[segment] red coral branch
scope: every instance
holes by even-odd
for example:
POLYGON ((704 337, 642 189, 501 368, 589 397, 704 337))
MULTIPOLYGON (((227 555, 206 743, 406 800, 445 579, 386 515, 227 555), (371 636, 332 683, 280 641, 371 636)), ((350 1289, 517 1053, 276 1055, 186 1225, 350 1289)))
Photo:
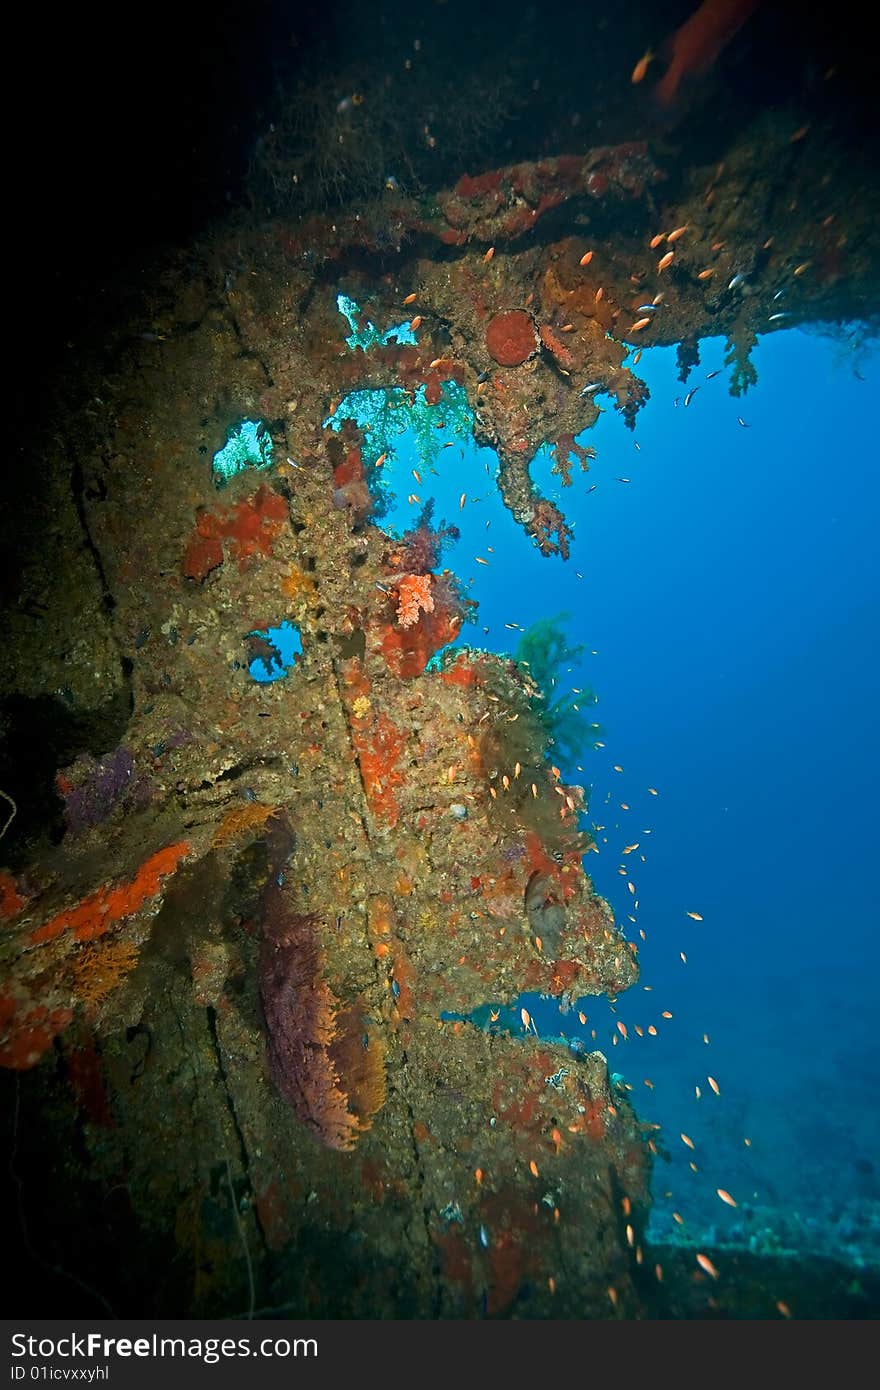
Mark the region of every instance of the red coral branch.
POLYGON ((162 879, 174 871, 179 863, 190 851, 189 842, 177 842, 158 851, 147 859, 130 881, 110 887, 106 886, 100 888, 72 908, 65 909, 31 933, 29 939, 31 945, 53 940, 67 930, 71 930, 78 941, 90 941, 106 933, 113 924, 137 912, 145 902, 160 892, 162 879))
POLYGON ((397 621, 402 628, 412 627, 419 619, 421 613, 432 613, 434 609, 434 602, 431 591, 431 575, 406 574, 398 581, 397 588, 398 599, 397 610, 397 621))

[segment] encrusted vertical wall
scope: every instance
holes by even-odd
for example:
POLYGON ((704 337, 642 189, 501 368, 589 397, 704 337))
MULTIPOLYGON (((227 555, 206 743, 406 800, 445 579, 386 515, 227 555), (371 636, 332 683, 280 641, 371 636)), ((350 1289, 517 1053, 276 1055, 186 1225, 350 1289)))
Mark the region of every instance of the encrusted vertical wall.
POLYGON ((566 555, 569 531, 560 509, 533 492, 527 465, 539 442, 550 441, 563 484, 591 458, 574 437, 594 420, 597 382, 630 424, 647 397, 635 371, 641 341, 679 341, 721 317, 735 344, 750 330, 741 307, 712 295, 739 260, 733 232, 717 248, 702 184, 662 224, 694 228, 677 242, 664 315, 635 326, 658 275, 649 192, 658 176, 640 145, 463 179, 432 207, 401 205, 416 250, 392 265, 370 218, 229 233, 156 279, 136 316, 109 336, 104 356, 84 361, 77 408, 62 393, 54 445, 43 453, 54 509, 31 511, 31 556, 23 563, 5 687, 15 698, 72 708, 70 734, 16 791, 29 817, 0 881, 0 1049, 23 1286, 119 1313, 497 1317, 638 1315, 654 1278, 643 1240, 653 1142, 623 1094, 611 1089, 605 1059, 537 1038, 526 1015, 518 1036, 481 1030, 462 1019, 483 1004, 510 1004, 525 990, 556 996, 619 995, 637 980, 637 960, 583 871, 582 797, 545 758, 525 673, 512 662, 469 649, 428 664, 471 616, 453 572, 440 571, 427 517, 403 540, 390 540, 373 514, 374 457, 353 425, 335 433, 323 423, 351 388, 391 384, 438 401, 446 381, 466 391, 478 437, 499 447, 503 500, 544 553, 566 555), (274 441, 273 467, 216 485, 210 461, 240 419, 263 419, 274 441), (419 345, 349 350, 334 294, 343 287, 384 327, 408 304, 419 345), (283 680, 253 681, 251 662, 274 663, 269 631, 293 623, 304 650, 283 680), (604 201, 629 200, 626 230, 604 239, 583 229, 604 201), (577 234, 559 222, 570 203, 581 220, 577 234), (52 579, 36 585, 42 544, 52 579))

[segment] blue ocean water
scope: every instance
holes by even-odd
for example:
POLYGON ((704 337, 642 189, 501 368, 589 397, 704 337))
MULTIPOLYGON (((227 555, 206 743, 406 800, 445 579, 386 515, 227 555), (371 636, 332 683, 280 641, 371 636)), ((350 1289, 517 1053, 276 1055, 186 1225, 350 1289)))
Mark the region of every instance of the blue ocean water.
POLYGON ((288 621, 283 621, 278 626, 252 632, 249 636, 263 639, 265 646, 263 654, 256 655, 248 662, 248 669, 251 676, 256 682, 265 684, 284 678, 295 664, 297 656, 303 652, 303 646, 299 630, 288 621))
POLYGON ((753 355, 759 382, 743 398, 730 397, 723 365, 723 339, 708 340, 686 385, 680 384, 674 350, 646 350, 638 368, 652 392, 632 434, 610 407, 581 441, 599 450, 588 474, 575 473, 569 489, 551 475, 549 454, 532 464, 534 482, 562 505, 576 532, 569 562, 543 557, 499 503, 493 451, 453 445, 426 471, 411 436, 402 436, 382 475, 396 502, 382 524, 402 531, 433 496, 436 516, 460 526, 461 540, 443 557, 479 602, 478 623, 463 628, 462 643, 514 653, 521 626, 564 612, 566 636, 586 654, 567 674, 571 688, 595 690, 603 745, 564 775, 592 786, 590 818, 603 828, 584 865, 639 949, 642 982, 615 1003, 588 998, 561 1016, 555 1001, 526 1000, 540 1030, 600 1047, 643 1118, 659 1125, 653 1233, 750 1241, 753 1248, 813 1248, 860 1258, 880 1255, 880 1069, 873 1027, 880 942, 871 866, 876 857, 873 809, 878 770, 880 572, 874 531, 880 492, 871 414, 880 380, 880 364, 831 338, 786 329, 763 337, 753 355), (410 504, 413 467, 423 480, 410 504))

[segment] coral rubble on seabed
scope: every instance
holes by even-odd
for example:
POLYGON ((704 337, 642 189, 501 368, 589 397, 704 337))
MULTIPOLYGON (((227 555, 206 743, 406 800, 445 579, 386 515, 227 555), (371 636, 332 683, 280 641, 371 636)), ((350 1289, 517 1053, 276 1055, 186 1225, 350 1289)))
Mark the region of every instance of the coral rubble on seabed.
MULTIPOLYGON (((408 249, 389 273, 379 210, 218 235, 204 251, 201 273, 172 265, 147 293, 143 317, 163 333, 106 335, 113 366, 83 363, 83 395, 102 403, 87 415, 63 395, 65 448, 46 445, 61 565, 45 623, 17 608, 3 688, 40 700, 64 688, 96 765, 61 770, 69 817, 61 844, 35 841, 4 879, 0 1058, 18 1077, 16 1168, 29 1247, 131 1313, 201 1315, 265 1309, 353 1316, 633 1315, 645 1309, 651 1130, 610 1086, 605 1059, 533 1037, 492 1035, 444 1016, 513 1000, 525 989, 562 997, 625 991, 637 978, 635 954, 583 873, 579 787, 564 787, 544 759, 525 674, 512 662, 465 649, 434 659, 472 614, 453 574, 425 561, 430 541, 391 542, 381 529, 360 431, 324 425, 350 390, 395 386, 437 405, 448 382, 466 391, 478 439, 498 448, 503 500, 545 553, 566 555, 570 533, 561 510, 535 492, 527 467, 539 445, 551 445, 564 484, 591 456, 574 438, 597 418, 596 393, 633 424, 646 389, 624 360, 636 344, 694 338, 710 324, 745 345, 758 320, 757 302, 719 288, 747 260, 753 295, 772 286, 811 236, 766 193, 760 229, 740 226, 736 151, 727 171, 696 172, 681 204, 657 211, 663 183, 642 146, 465 176, 433 206, 399 201, 408 249), (239 420, 260 418, 274 443, 272 468, 232 475, 219 500, 210 462, 239 420), (350 349, 335 291, 356 302, 381 336, 409 297, 418 342, 350 349), (294 623, 304 649, 282 680, 251 680, 254 635, 294 623), (49 1182, 39 1155, 46 1106, 67 1164, 63 1193, 49 1182), (693 229, 659 279, 651 233, 686 223, 693 229), (91 1244, 65 1239, 72 1196, 97 1215, 91 1244), (613 235, 590 225, 592 211, 628 199, 627 231, 613 235), (640 302, 663 291, 662 310, 634 332, 640 302), (76 456, 82 496, 65 495, 69 455, 76 456), (230 277, 223 267, 243 259, 259 274, 230 277), (156 1258, 170 1274, 159 1288, 147 1274, 156 1258), (87 596, 74 613, 69 588, 87 596)), ((833 303, 833 256, 827 276, 797 280, 804 317, 833 303)), ((866 254, 854 269, 856 288, 877 266, 866 254)), ((36 556, 24 556, 24 585, 37 581, 36 556)))

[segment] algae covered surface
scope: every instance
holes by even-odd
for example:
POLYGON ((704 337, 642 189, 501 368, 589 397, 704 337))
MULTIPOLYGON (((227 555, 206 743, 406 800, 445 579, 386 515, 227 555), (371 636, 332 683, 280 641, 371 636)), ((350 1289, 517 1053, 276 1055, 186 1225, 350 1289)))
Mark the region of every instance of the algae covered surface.
MULTIPOLYGON (((1 730, 0 1053, 24 1295, 123 1315, 474 1318, 783 1316, 800 1295, 805 1316, 823 1316, 816 1271, 755 1243, 718 1283, 717 1252, 647 1235, 663 1137, 617 1066, 629 1029, 617 1007, 641 989, 637 917, 615 911, 589 875, 603 828, 590 799, 590 755, 602 742, 592 689, 562 687, 583 649, 568 642, 551 589, 537 621, 522 624, 516 560, 510 567, 508 640, 486 641, 475 568, 502 564, 493 539, 504 524, 543 566, 571 565, 577 531, 565 497, 592 485, 600 416, 615 418, 630 439, 652 407, 641 354, 677 348, 684 410, 693 400, 702 339, 722 338, 728 391, 737 402, 754 384, 757 337, 783 327, 877 323, 877 188, 849 130, 850 106, 793 81, 782 103, 742 77, 749 54, 759 73, 777 22, 757 16, 696 41, 681 6, 666 6, 667 55, 632 71, 660 21, 597 14, 596 87, 589 110, 560 110, 558 50, 525 21, 487 49, 487 17, 476 18, 471 57, 454 57, 451 4, 444 25, 383 46, 347 35, 338 66, 299 65, 271 115, 255 106, 238 201, 171 247, 152 244, 113 277, 46 378, 41 412, 26 411, 28 470, 7 481, 1 730), (543 1007, 586 1019, 595 1002, 612 1011, 612 1033, 572 1039, 542 1024, 543 1007), (459 545, 476 500, 500 503, 475 555, 459 545), (434 494, 454 465, 459 504, 442 515, 434 494), (413 64, 423 73, 424 111, 408 86, 413 64)), ((860 1317, 876 1298, 876 1270, 839 1267, 825 1290, 836 1316, 860 1317)), ((671 1014, 658 1005, 645 1029, 654 1036, 671 1014)))

